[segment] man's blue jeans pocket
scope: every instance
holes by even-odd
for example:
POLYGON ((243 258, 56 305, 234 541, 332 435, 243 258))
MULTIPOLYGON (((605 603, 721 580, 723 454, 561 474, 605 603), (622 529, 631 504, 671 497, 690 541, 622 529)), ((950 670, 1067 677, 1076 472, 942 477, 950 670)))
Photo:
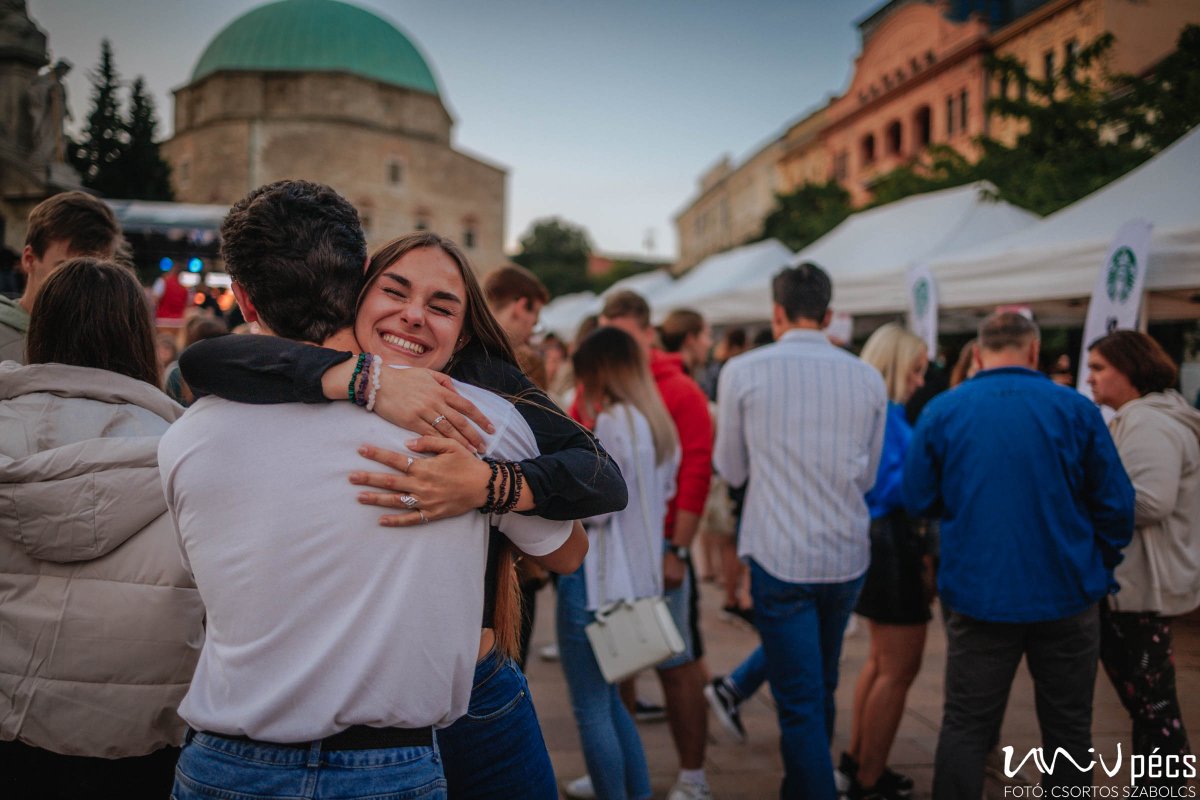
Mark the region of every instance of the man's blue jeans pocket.
POLYGON ((441 761, 435 747, 410 747, 368 750, 322 751, 318 748, 298 749, 259 743, 234 741, 198 732, 183 749, 178 762, 172 800, 262 800, 266 798, 309 800, 371 798, 375 800, 443 800, 447 796, 441 761))

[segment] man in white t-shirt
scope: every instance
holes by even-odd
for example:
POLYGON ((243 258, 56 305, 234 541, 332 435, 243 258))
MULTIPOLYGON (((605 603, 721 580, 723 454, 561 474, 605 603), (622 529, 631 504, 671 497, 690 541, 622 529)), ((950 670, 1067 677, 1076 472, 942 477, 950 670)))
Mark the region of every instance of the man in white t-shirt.
MULTIPOLYGON (((368 440, 401 451, 414 435, 350 404, 251 406, 206 396, 162 438, 159 456, 166 498, 207 612, 207 639, 180 713, 192 729, 177 767, 176 796, 227 797, 232 790, 260 797, 301 796, 314 785, 326 787, 316 796, 445 796, 445 784, 431 729, 448 725, 467 710, 480 638, 488 518, 473 512, 399 532, 377 526, 377 510, 359 503, 347 475, 365 465, 353 447, 368 440), (226 437, 212 435, 219 429, 234 435, 239 453, 231 459, 226 437)), ((346 327, 352 323, 365 257, 363 234, 353 207, 330 188, 297 180, 261 187, 233 207, 223 227, 223 254, 243 303, 272 334, 357 350, 346 327)), ((455 386, 493 422, 496 433, 483 437, 489 455, 518 460, 538 454, 532 434, 510 403, 481 389, 455 386)), ((505 514, 500 528, 523 552, 550 560, 572 548, 571 524, 505 514)))

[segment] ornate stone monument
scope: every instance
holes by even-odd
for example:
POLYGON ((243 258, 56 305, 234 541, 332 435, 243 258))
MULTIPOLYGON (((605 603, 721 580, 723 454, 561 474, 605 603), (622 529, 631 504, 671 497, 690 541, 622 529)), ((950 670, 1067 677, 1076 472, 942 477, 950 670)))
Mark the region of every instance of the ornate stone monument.
POLYGON ((41 69, 48 64, 46 35, 29 16, 24 0, 0 0, 0 231, 3 244, 18 251, 23 241, 25 219, 30 209, 44 198, 63 190, 79 187, 79 175, 66 163, 66 140, 62 125, 69 116, 63 79, 71 65, 61 60, 48 70, 41 69))

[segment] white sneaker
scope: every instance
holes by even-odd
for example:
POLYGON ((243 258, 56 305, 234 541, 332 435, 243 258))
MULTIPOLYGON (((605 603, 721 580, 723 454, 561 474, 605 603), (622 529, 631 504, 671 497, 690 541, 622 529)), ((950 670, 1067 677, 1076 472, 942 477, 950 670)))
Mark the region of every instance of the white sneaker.
POLYGON ((676 782, 670 791, 667 796, 667 800, 713 800, 712 792, 707 784, 700 784, 681 781, 676 782))
POLYGON ((570 800, 595 800, 596 796, 590 776, 586 774, 581 777, 571 781, 564 786, 564 795, 570 800))
POLYGON ((557 661, 560 659, 559 649, 557 643, 552 643, 543 646, 539 649, 538 653, 541 660, 550 662, 557 661))

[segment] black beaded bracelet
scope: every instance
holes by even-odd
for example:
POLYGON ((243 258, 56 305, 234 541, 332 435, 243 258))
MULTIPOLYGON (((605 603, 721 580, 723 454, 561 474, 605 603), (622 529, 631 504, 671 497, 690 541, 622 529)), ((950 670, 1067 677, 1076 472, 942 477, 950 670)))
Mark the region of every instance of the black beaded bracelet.
POLYGON ((496 461, 491 459, 485 459, 490 468, 490 474, 487 487, 487 496, 485 504, 478 509, 481 513, 492 513, 495 509, 495 491, 496 479, 499 471, 499 467, 496 461))
POLYGON ((356 386, 357 380, 362 370, 367 357, 367 353, 360 353, 358 357, 357 362, 348 386, 348 398, 351 403, 357 403, 356 398, 356 386))

